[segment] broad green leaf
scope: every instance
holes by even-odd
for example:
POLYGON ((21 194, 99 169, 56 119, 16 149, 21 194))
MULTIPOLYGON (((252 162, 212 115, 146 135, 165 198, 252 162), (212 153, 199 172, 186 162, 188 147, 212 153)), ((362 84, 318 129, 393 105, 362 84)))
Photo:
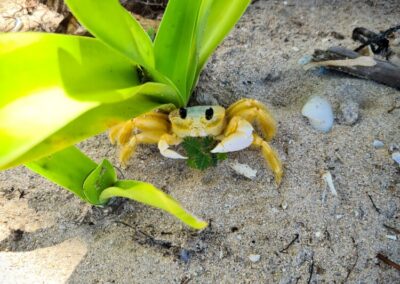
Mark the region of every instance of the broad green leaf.
POLYGON ((0 108, 0 170, 43 157, 76 143, 88 137, 99 133, 116 123, 169 104, 180 105, 175 91, 168 85, 157 83, 140 84, 136 67, 125 58, 95 39, 80 37, 33 33, 23 33, 19 34, 1 34, 0 39, 0 108))
POLYGON ((102 191, 107 188, 113 186, 117 181, 117 176, 114 168, 110 162, 104 159, 90 174, 86 179, 83 184, 83 188, 84 194, 89 202, 92 204, 97 204, 97 205, 101 204, 99 197, 102 191))
POLYGON ((96 163, 86 156, 79 150, 75 147, 68 147, 68 148, 41 159, 25 164, 28 168, 51 181, 65 188, 79 196, 82 200, 88 201, 84 193, 83 188, 84 182, 90 173, 97 167, 96 163))
POLYGON ((157 82, 169 85, 173 90, 177 97, 177 101, 173 102, 178 108, 184 106, 186 100, 184 96, 170 79, 155 69, 155 60, 152 40, 149 35, 132 15, 121 6, 118 0, 65 0, 66 3, 77 18, 93 35, 105 44, 129 58, 134 64, 138 64, 144 67, 147 74, 151 80, 157 82))
POLYGON ((199 45, 199 62, 197 70, 197 75, 200 73, 206 62, 209 57, 237 22, 245 11, 251 0, 203 0, 198 21, 199 45))
POLYGON ((75 147, 68 147, 68 148, 41 159, 25 164, 28 168, 55 183, 67 189, 80 197, 81 199, 94 205, 99 205, 104 204, 111 198, 115 196, 129 198, 148 205, 165 210, 188 225, 196 229, 202 229, 206 227, 207 223, 196 218, 184 210, 177 201, 152 185, 147 183, 130 180, 125 180, 117 181, 116 173, 112 165, 105 159, 99 166, 75 147))
POLYGON ((91 38, 40 33, 10 33, 0 35, 0 107, 20 97, 33 94, 39 94, 44 91, 50 91, 54 89, 61 89, 65 85, 70 88, 88 88, 110 92, 110 97, 118 95, 115 90, 128 88, 140 84, 135 66, 128 60, 103 44, 98 40, 91 38), (68 82, 64 83, 65 78, 68 82))
POLYGON ((202 229, 206 227, 207 223, 196 218, 185 211, 180 205, 180 204, 171 197, 152 185, 147 183, 137 181, 123 180, 124 181, 119 181, 112 187, 105 189, 100 196, 100 201, 105 202, 110 198, 116 196, 128 198, 135 200, 139 202, 159 208, 168 212, 181 220, 188 225, 196 229, 202 229))
POLYGON ((74 15, 80 22, 84 26, 97 38, 103 41, 104 43, 117 50, 138 64, 149 67, 154 67, 154 58, 152 42, 150 38, 133 16, 121 6, 118 0, 64 0, 74 15))
POLYGON ((201 0, 193 0, 189 1, 183 0, 171 0, 168 4, 154 42, 155 64, 157 70, 172 80, 182 95, 185 95, 185 102, 189 100, 191 86, 196 72, 197 60, 197 40, 196 36, 197 32, 196 28, 198 15, 201 3, 201 0))

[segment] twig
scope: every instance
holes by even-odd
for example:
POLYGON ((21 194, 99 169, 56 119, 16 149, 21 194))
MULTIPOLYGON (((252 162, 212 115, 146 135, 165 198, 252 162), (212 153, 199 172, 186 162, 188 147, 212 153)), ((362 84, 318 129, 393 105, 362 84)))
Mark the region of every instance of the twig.
POLYGON ((125 176, 122 170, 120 170, 122 169, 116 166, 114 166, 117 170, 121 176, 123 180, 124 178, 125 180, 125 176))
POLYGON ((307 282, 309 284, 311 283, 312 277, 314 270, 314 260, 312 260, 312 262, 309 268, 309 278, 307 282))
POLYGON ((375 204, 373 200, 371 195, 369 194, 367 194, 374 208, 377 212, 377 213, 381 214, 380 210, 375 204))
POLYGON ((355 245, 356 252, 356 258, 354 263, 348 271, 348 272, 345 278, 344 283, 347 282, 350 276, 350 275, 354 269, 357 264, 359 256, 358 252, 358 248, 357 244, 355 244, 355 241, 353 237, 352 236, 352 240, 355 245))
POLYGON ((377 258, 386 264, 400 271, 400 265, 396 263, 391 260, 386 256, 380 253, 379 252, 376 256, 377 258))
POLYGON ((382 225, 387 229, 392 231, 397 234, 400 234, 400 230, 385 224, 382 225))
POLYGON ((395 110, 400 108, 400 106, 394 106, 390 108, 387 112, 387 113, 391 113, 395 110))
POLYGON ((141 4, 147 6, 154 6, 164 8, 165 6, 165 4, 163 3, 152 2, 146 1, 142 1, 136 0, 138 1, 133 1, 139 4, 141 4))
POLYGON ((115 223, 120 224, 121 224, 130 228, 131 228, 136 231, 137 229, 131 225, 125 222, 121 221, 114 221, 115 223))
POLYGON ((136 233, 140 233, 141 235, 145 237, 145 239, 144 243, 151 245, 159 246, 159 247, 167 249, 174 248, 180 248, 177 246, 172 244, 172 242, 163 240, 156 239, 152 236, 140 230, 139 230, 131 225, 122 221, 115 221, 113 222, 118 223, 126 226, 133 229, 136 233))
POLYGON ((322 65, 326 68, 342 72, 361 78, 372 80, 400 90, 400 67, 387 61, 377 59, 377 58, 361 56, 357 52, 341 47, 332 47, 327 50, 315 50, 312 61, 308 65, 310 66, 305 65, 305 68, 312 66, 322 65), (373 67, 368 64, 362 64, 362 61, 367 61, 363 63, 369 63, 374 62, 373 67), (348 63, 356 63, 360 61, 360 64, 348 66, 348 63))
POLYGON ((189 276, 184 276, 181 280, 180 284, 187 284, 193 279, 189 276))
POLYGON ((289 248, 291 246, 298 240, 299 236, 299 234, 295 234, 295 237, 286 247, 279 251, 281 253, 282 253, 286 252, 289 248))

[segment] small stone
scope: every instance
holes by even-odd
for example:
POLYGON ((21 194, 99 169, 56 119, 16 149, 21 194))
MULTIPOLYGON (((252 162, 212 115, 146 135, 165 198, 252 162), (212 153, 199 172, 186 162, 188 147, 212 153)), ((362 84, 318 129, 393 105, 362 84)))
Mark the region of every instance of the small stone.
POLYGON ((321 238, 322 234, 320 231, 317 231, 315 234, 315 235, 317 238, 321 238))
POLYGON ((339 214, 335 216, 337 220, 339 220, 345 216, 343 215, 339 214))
POLYGON ((281 76, 281 73, 275 70, 271 70, 265 77, 263 80, 263 83, 268 84, 273 83, 271 82, 275 82, 279 80, 280 80, 281 76))
POLYGON ((392 158, 399 166, 400 164, 400 152, 396 152, 392 153, 392 158))
POLYGON ((373 142, 373 146, 375 149, 379 149, 384 147, 384 143, 382 141, 378 140, 374 140, 373 142))
POLYGON ((389 147, 389 151, 392 152, 393 152, 400 149, 399 147, 400 146, 394 143, 390 143, 389 147))
POLYGON ((341 40, 345 39, 345 36, 338 32, 334 31, 333 31, 329 34, 336 39, 341 40))
POLYGON ((179 256, 180 256, 180 260, 184 262, 184 263, 188 263, 189 262, 191 257, 190 255, 190 251, 189 251, 185 249, 181 249, 179 256))
POLYGON ((297 283, 296 279, 294 277, 290 276, 282 276, 284 277, 280 279, 279 284, 293 284, 297 283))
POLYGON ((252 254, 247 258, 249 258, 251 262, 255 263, 259 261, 260 261, 261 256, 259 255, 252 254))
POLYGON ((271 212, 275 214, 275 213, 279 213, 279 210, 277 208, 273 207, 271 210, 271 212))
POLYGON ((398 207, 397 202, 393 199, 389 200, 388 200, 385 205, 385 209, 383 210, 383 214, 389 219, 391 219, 395 217, 397 212, 398 212, 398 207))
POLYGON ((352 100, 347 100, 340 105, 339 122, 340 124, 349 125, 349 126, 353 125, 358 121, 359 117, 359 107, 358 103, 352 100))
POLYGON ((289 204, 285 201, 283 201, 281 205, 282 209, 285 210, 287 209, 288 205, 289 204))
POLYGON ((298 267, 302 266, 306 261, 309 261, 313 259, 314 253, 309 247, 305 247, 307 248, 303 248, 297 255, 294 261, 295 261, 295 265, 298 267))
POLYGON ((310 63, 313 58, 311 55, 305 55, 299 59, 298 62, 299 65, 305 65, 309 63, 310 63))
POLYGON ((397 240, 397 236, 395 235, 386 235, 386 239, 387 237, 388 239, 396 241, 397 240))
POLYGON ((294 46, 292 48, 293 51, 298 52, 300 49, 298 47, 294 46))

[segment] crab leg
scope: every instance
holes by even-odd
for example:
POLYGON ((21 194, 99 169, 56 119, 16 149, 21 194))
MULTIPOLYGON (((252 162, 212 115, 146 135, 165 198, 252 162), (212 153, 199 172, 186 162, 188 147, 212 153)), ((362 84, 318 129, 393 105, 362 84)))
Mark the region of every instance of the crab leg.
POLYGON ((252 134, 254 130, 251 124, 245 120, 240 117, 235 116, 229 122, 223 137, 222 138, 220 143, 212 150, 211 149, 211 153, 223 153, 236 151, 244 149, 248 147, 252 144, 253 140, 253 136, 252 134))
POLYGON ((176 152, 170 149, 169 150, 169 146, 174 145, 179 145, 183 140, 177 136, 175 135, 167 134, 163 134, 165 135, 162 135, 158 142, 158 147, 162 155, 168 158, 177 159, 187 159, 187 157, 183 156, 176 152))
POLYGON ((276 123, 274 119, 264 104, 256 100, 250 99, 242 99, 235 103, 230 106, 227 110, 227 117, 239 116, 251 123, 253 123, 255 120, 260 127, 267 141, 271 140, 275 136, 276 130, 276 123))
POLYGON ((147 132, 142 132, 134 135, 131 137, 127 143, 123 144, 120 150, 119 157, 121 164, 126 165, 126 164, 129 159, 133 154, 135 151, 138 144, 156 144, 159 140, 165 133, 166 132, 158 131, 145 131, 147 132))
POLYGON ((109 139, 111 143, 112 144, 114 145, 119 139, 119 134, 121 130, 127 122, 124 122, 117 124, 114 126, 110 128, 109 133, 109 139))
POLYGON ((253 135, 254 139, 253 143, 252 144, 261 148, 262 153, 269 167, 271 168, 275 175, 275 180, 278 185, 280 184, 282 178, 283 172, 281 161, 279 160, 277 152, 264 140, 261 137, 254 133, 253 135))
POLYGON ((150 112, 116 125, 110 129, 109 138, 112 144, 116 142, 121 145, 128 143, 129 139, 133 134, 135 130, 146 131, 162 131, 167 132, 169 128, 168 115, 163 113, 157 112, 150 112))

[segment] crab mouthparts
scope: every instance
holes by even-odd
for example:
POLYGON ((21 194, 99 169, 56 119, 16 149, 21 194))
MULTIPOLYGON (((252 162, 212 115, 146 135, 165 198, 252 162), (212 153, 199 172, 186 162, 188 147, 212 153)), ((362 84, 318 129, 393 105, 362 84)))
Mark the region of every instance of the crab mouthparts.
POLYGON ((190 132, 189 136, 194 137, 204 137, 209 136, 206 132, 202 127, 195 127, 191 129, 190 132))

